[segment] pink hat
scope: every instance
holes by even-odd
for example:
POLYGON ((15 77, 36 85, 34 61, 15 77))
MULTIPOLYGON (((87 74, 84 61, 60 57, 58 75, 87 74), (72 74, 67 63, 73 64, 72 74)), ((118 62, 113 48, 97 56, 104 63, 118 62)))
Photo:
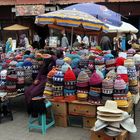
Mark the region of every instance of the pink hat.
POLYGON ((92 85, 97 85, 102 83, 102 79, 99 74, 95 73, 97 72, 95 70, 91 77, 89 81, 89 84, 92 85))
POLYGON ((118 76, 114 83, 114 89, 119 90, 126 89, 126 82, 119 76, 118 76))

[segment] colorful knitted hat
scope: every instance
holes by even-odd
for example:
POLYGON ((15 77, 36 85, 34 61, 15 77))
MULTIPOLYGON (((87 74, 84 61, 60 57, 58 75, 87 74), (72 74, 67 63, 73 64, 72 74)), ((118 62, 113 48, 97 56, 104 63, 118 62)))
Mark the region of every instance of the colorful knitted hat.
POLYGON ((51 71, 49 72, 47 76, 48 80, 52 81, 53 77, 57 72, 58 71, 57 67, 53 67, 51 71))
POLYGON ((102 82, 102 93, 107 94, 112 94, 113 93, 113 89, 114 85, 113 82, 114 82, 112 78, 106 77, 102 82))
POLYGON ((99 56, 101 57, 96 57, 95 60, 95 65, 101 65, 105 63, 105 61, 104 57, 99 56))
POLYGON ((93 56, 89 56, 89 60, 88 67, 90 70, 94 70, 94 61, 95 57, 93 56))
POLYGON ((73 71, 76 77, 78 77, 79 74, 81 70, 78 68, 73 68, 73 71))
POLYGON ((74 68, 78 68, 80 60, 79 58, 74 58, 71 63, 71 67, 74 68))
POLYGON ((7 72, 7 70, 2 70, 0 73, 0 79, 2 80, 6 80, 7 72))
POLYGON ((64 76, 64 81, 76 81, 76 77, 73 71, 69 68, 68 69, 65 73, 64 76))
POLYGON ((57 59, 56 62, 56 66, 62 66, 64 64, 64 60, 61 58, 59 59, 57 59))
POLYGON ((85 71, 88 75, 90 77, 91 77, 92 73, 90 69, 89 68, 85 66, 86 67, 81 70, 85 71))
POLYGON ((126 88, 126 82, 119 76, 118 76, 115 81, 114 84, 114 89, 119 90, 127 89, 126 88))
POLYGON ((45 97, 48 99, 52 98, 53 96, 53 86, 52 88, 53 85, 47 82, 46 81, 44 92, 43 92, 45 97))
POLYGON ((85 68, 83 67, 88 66, 88 64, 89 60, 86 58, 81 58, 79 63, 79 67, 81 68, 85 68))
POLYGON ((125 58, 121 57, 118 57, 116 60, 116 66, 123 66, 124 64, 125 58))
POLYGON ((126 59, 124 62, 124 66, 126 67, 130 67, 135 66, 135 63, 133 59, 126 59))
POLYGON ((131 48, 132 49, 128 49, 127 53, 127 57, 134 57, 132 56, 136 53, 135 49, 131 48))
POLYGON ((127 83, 128 83, 128 79, 127 68, 124 66, 118 66, 117 69, 117 74, 120 75, 121 78, 127 83))
POLYGON ((89 78, 88 74, 84 71, 81 71, 78 76, 77 79, 77 86, 80 87, 87 87, 89 84, 89 78))
POLYGON ((97 67, 96 72, 102 79, 104 79, 104 76, 102 72, 101 72, 97 67))
POLYGON ((108 70, 115 69, 115 65, 116 61, 115 59, 110 59, 106 60, 106 69, 108 70))
POLYGON ((25 72, 23 68, 22 67, 18 67, 16 68, 17 78, 17 84, 24 84, 25 82, 25 72))
POLYGON ((65 62, 62 66, 61 69, 64 74, 68 69, 68 68, 72 69, 70 65, 69 64, 65 62))
POLYGON ((102 77, 101 79, 100 75, 97 74, 95 70, 94 72, 90 78, 89 83, 91 85, 98 85, 102 83, 102 77))
POLYGON ((64 73, 63 75, 62 71, 58 70, 54 75, 53 78, 53 82, 56 83, 63 83, 64 79, 64 73))
POLYGON ((72 60, 70 59, 72 58, 66 57, 62 60, 64 60, 64 62, 68 63, 70 65, 72 60))
POLYGON ((117 75, 114 69, 112 70, 110 70, 106 75, 106 77, 109 77, 114 79, 118 76, 117 75))

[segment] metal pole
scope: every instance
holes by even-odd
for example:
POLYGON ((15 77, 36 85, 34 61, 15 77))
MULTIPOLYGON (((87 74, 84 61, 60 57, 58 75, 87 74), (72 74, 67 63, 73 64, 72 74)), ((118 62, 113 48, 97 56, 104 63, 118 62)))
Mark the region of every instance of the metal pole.
POLYGON ((72 48, 69 49, 72 49, 73 41, 73 28, 72 26, 71 37, 71 43, 70 47, 72 48))

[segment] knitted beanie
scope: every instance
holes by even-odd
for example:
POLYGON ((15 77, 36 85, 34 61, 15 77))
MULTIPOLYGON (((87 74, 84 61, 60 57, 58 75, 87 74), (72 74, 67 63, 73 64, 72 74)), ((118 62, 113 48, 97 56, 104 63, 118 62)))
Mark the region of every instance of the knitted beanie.
POLYGON ((53 67, 51 71, 48 73, 47 77, 48 81, 52 83, 53 81, 53 77, 57 72, 58 71, 57 67, 53 67))
POLYGON ((0 73, 0 79, 2 80, 6 80, 7 72, 7 70, 2 70, 0 73))
POLYGON ((61 70, 64 74, 68 69, 68 68, 72 69, 70 65, 69 64, 65 62, 62 66, 61 69, 61 70))
POLYGON ((85 71, 88 75, 90 77, 91 77, 92 73, 90 69, 89 68, 85 66, 86 67, 81 70, 85 71))
POLYGON ((99 56, 95 58, 95 65, 102 65, 106 62, 105 61, 104 57, 99 56))
POLYGON ((102 93, 107 94, 112 94, 113 92, 113 85, 114 87, 113 83, 113 79, 108 77, 106 77, 102 82, 102 93))
POLYGON ((129 67, 135 66, 135 63, 133 59, 126 59, 124 62, 124 66, 128 68, 129 67))
POLYGON ((68 70, 67 70, 64 75, 64 79, 65 83, 67 81, 76 81, 76 78, 74 73, 69 67, 68 70))
POLYGON ((37 61, 33 61, 32 64, 32 77, 34 81, 37 76, 39 72, 39 65, 37 61))
POLYGON ((53 98, 56 100, 60 100, 64 99, 63 91, 64 79, 64 74, 63 73, 59 68, 58 71, 54 74, 53 79, 53 87, 52 85, 53 91, 52 89, 53 93, 53 98))
POLYGON ((81 70, 78 68, 73 68, 73 71, 76 77, 77 78, 81 70))
POLYGON ((78 76, 77 79, 77 86, 80 87, 87 87, 89 84, 89 78, 88 74, 84 71, 81 71, 78 76))
POLYGON ((132 49, 128 49, 127 53, 127 57, 134 57, 132 56, 136 53, 135 49, 131 48, 132 49))
POLYGON ((117 69, 117 74, 120 75, 121 79, 122 78, 127 84, 129 80, 128 79, 127 68, 124 66, 118 66, 117 69))
POLYGON ((88 66, 88 64, 89 60, 86 58, 81 58, 79 63, 79 67, 81 68, 85 68, 83 67, 88 66))
POLYGON ((32 62, 26 61, 24 61, 23 66, 25 73, 25 84, 31 84, 33 80, 32 77, 32 62))
POLYGON ((114 89, 119 90, 127 89, 126 88, 126 84, 124 80, 119 76, 118 76, 115 81, 114 84, 114 89))
POLYGON ((78 68, 80 60, 79 58, 74 58, 71 63, 71 67, 74 68, 78 68))
POLYGON ((124 64, 125 58, 121 57, 118 57, 116 60, 116 66, 123 66, 124 64))
POLYGON ((104 76, 102 72, 101 72, 97 67, 96 72, 101 78, 102 79, 104 79, 104 76))
POLYGON ((101 79, 100 75, 97 74, 95 70, 94 72, 90 78, 89 83, 91 85, 98 85, 102 83, 102 77, 101 79))
POLYGON ((56 60, 56 66, 62 66, 64 64, 64 60, 61 58, 60 58, 56 60))
POLYGON ((17 78, 17 84, 24 84, 25 82, 25 72, 23 68, 22 67, 18 67, 16 68, 17 78))
POLYGON ((114 69, 112 70, 110 70, 106 75, 106 77, 110 77, 110 78, 114 79, 118 76, 117 75, 114 69))
POLYGON ((64 58, 64 62, 68 63, 70 65, 72 60, 70 59, 72 58, 66 57, 64 58))
POLYGON ((47 82, 46 82, 44 90, 44 92, 43 92, 45 97, 48 99, 53 98, 53 85, 47 82))
POLYGON ((116 61, 115 59, 110 59, 106 60, 106 69, 109 70, 115 69, 115 65, 116 61))

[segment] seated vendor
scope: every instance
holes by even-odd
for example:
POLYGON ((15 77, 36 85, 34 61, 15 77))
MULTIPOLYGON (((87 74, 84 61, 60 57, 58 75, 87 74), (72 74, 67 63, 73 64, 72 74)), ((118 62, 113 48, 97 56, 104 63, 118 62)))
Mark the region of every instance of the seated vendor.
POLYGON ((27 106, 28 108, 33 97, 40 96, 44 95, 43 94, 44 89, 46 81, 47 81, 47 75, 48 73, 52 68, 55 64, 55 63, 51 55, 46 55, 44 59, 44 61, 42 67, 39 72, 36 78, 36 79, 30 87, 29 86, 25 92, 25 97, 27 104, 27 106))

